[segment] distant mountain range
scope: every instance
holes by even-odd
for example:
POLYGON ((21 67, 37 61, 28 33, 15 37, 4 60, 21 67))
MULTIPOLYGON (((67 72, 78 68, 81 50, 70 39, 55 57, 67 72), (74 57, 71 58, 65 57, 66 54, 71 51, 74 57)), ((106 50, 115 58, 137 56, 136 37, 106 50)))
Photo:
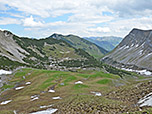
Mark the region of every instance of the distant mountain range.
POLYGON ((85 37, 83 38, 91 42, 92 42, 101 47, 108 51, 112 51, 122 40, 122 38, 121 37, 109 36, 107 37, 85 37))
POLYGON ((110 64, 117 67, 126 67, 136 69, 138 66, 138 68, 142 68, 150 70, 152 70, 152 30, 147 30, 133 29, 122 41, 116 48, 102 59, 105 63, 110 64))

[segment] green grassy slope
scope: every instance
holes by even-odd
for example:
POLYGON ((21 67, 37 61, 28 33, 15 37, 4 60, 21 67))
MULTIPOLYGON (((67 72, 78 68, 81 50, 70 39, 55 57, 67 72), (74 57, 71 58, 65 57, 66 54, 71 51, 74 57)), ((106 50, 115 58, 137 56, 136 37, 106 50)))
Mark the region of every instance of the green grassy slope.
POLYGON ((98 59, 100 59, 103 55, 107 53, 107 52, 109 52, 104 49, 91 42, 77 36, 73 35, 69 35, 65 36, 56 34, 53 34, 53 35, 48 38, 50 38, 61 39, 65 41, 74 47, 78 49, 78 48, 82 49, 87 52, 92 56, 93 56, 98 59))
POLYGON ((0 56, 0 69, 4 69, 9 70, 14 69, 20 66, 28 66, 28 65, 14 61, 13 61, 6 57, 2 56, 0 56))
MULTIPOLYGON (((71 67, 99 67, 101 63, 94 58, 101 58, 106 51, 104 49, 104 51, 100 48, 94 44, 88 41, 73 35, 64 36, 64 38, 60 39, 49 38, 39 39, 33 39, 22 37, 17 36, 12 33, 8 31, 5 32, 10 35, 9 37, 5 37, 4 33, 2 31, 3 37, 0 39, 5 41, 5 39, 11 39, 12 41, 7 43, 8 49, 13 47, 13 49, 1 51, 0 52, 2 56, 0 67, 2 69, 14 69, 20 66, 28 66, 33 68, 46 69, 65 70, 65 66, 66 67, 70 68, 71 67), (7 54, 3 52, 7 51, 7 54), (9 43, 11 47, 9 47, 9 43)), ((1 44, 0 48, 6 48, 2 46, 6 44, 1 44)))
POLYGON ((53 105, 52 108, 57 108, 59 113, 75 113, 73 112, 81 113, 85 113, 90 114, 99 111, 102 113, 111 113, 130 112, 139 111, 138 107, 131 107, 133 102, 121 99, 117 99, 116 95, 123 94, 119 98, 123 97, 127 94, 132 94, 133 91, 127 92, 129 90, 139 83, 143 82, 142 77, 135 75, 133 79, 132 75, 124 80, 117 75, 101 72, 103 71, 90 71, 84 72, 86 71, 74 72, 51 71, 46 70, 30 69, 21 69, 15 73, 14 77, 10 81, 10 82, 2 87, 2 92, 5 89, 10 88, 10 90, 4 91, 0 97, 0 102, 8 100, 12 100, 13 101, 5 105, 0 105, 0 114, 11 113, 15 110, 19 113, 23 113, 24 114, 40 110, 45 110, 40 108, 40 106, 53 105), (39 99, 31 101, 31 96, 38 95, 39 99), (103 96, 95 96, 92 92, 100 92, 103 96), (50 93, 47 91, 51 88, 55 89, 55 93, 50 93), (24 88, 20 90, 15 90, 14 87, 20 87, 24 85, 24 88), (63 99, 57 100, 53 100, 52 97, 56 97, 59 96, 63 99), (74 84, 78 81, 82 81, 84 84, 74 84), (117 87, 118 83, 126 85, 117 87), (31 82, 31 85, 26 85, 25 82, 31 82), (114 94, 109 94, 113 91, 117 92, 114 94), (124 91, 126 89, 126 93, 120 93, 124 91), (24 80, 23 76, 27 77, 24 80), (138 79, 140 81, 135 81, 138 79))
MULTIPOLYGON (((24 53, 19 51, 19 53, 21 53, 26 56, 23 59, 24 62, 28 65, 35 68, 47 68, 48 65, 50 65, 50 63, 55 63, 58 67, 58 65, 62 60, 62 62, 66 61, 67 62, 70 60, 81 61, 82 64, 83 62, 85 67, 85 63, 86 63, 87 66, 89 64, 85 62, 86 61, 97 61, 92 57, 88 54, 88 53, 81 49, 77 49, 73 47, 68 43, 62 40, 59 40, 51 38, 40 39, 38 40, 36 39, 22 38, 14 35, 13 38, 20 47, 25 50, 28 54, 24 53)), ((64 65, 62 64, 61 64, 62 66, 64 65)))

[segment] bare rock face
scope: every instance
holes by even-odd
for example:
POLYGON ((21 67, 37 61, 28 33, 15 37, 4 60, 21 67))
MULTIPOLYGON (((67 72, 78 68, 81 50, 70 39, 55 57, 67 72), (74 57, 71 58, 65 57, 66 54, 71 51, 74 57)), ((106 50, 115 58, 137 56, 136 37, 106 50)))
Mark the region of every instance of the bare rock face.
POLYGON ((103 62, 110 64, 114 66, 119 66, 119 67, 123 65, 124 66, 136 66, 140 68, 145 68, 149 70, 152 70, 152 30, 145 30, 133 29, 122 41, 114 50, 102 59, 103 62))
POLYGON ((0 55, 5 56, 10 59, 14 61, 16 61, 24 63, 22 59, 26 56, 21 53, 24 53, 28 54, 25 50, 20 47, 14 40, 13 38, 13 34, 11 32, 7 31, 0 31, 0 55))

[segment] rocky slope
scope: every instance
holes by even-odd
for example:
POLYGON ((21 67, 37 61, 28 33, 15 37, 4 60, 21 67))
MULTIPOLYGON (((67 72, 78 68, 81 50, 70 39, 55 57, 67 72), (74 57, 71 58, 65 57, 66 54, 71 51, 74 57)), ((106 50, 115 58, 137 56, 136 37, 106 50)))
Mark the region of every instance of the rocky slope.
POLYGON ((103 62, 110 64, 114 66, 122 67, 126 66, 124 67, 142 68, 152 70, 152 30, 145 30, 133 29, 123 40, 116 48, 102 59, 103 62))
POLYGON ((55 38, 53 39, 63 40, 65 41, 74 47, 78 49, 78 48, 82 49, 87 52, 92 56, 93 56, 98 59, 101 59, 102 56, 108 52, 109 51, 107 51, 101 47, 91 42, 79 37, 74 35, 70 35, 64 36, 60 34, 54 34, 49 37, 50 38, 55 38))
POLYGON ((25 63, 24 62, 22 59, 26 56, 22 54, 22 53, 28 54, 29 54, 28 52, 23 49, 17 44, 13 38, 13 34, 7 31, 0 31, 0 55, 3 56, 7 57, 12 60, 15 61, 21 62, 25 63), (22 52, 21 54, 20 52, 21 52, 22 52))

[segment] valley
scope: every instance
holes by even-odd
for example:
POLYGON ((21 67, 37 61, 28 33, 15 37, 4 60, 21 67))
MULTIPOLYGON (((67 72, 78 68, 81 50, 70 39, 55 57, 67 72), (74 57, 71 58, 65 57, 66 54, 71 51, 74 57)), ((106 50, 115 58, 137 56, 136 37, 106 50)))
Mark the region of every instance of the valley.
POLYGON ((152 0, 0 0, 0 114, 152 114, 152 0))
POLYGON ((150 42, 148 46, 144 45, 144 41, 150 41, 151 36, 150 32, 136 29, 133 29, 113 51, 109 52, 93 43, 77 36, 71 35, 66 36, 59 34, 54 34, 49 37, 40 39, 33 39, 17 36, 8 31, 0 31, 0 73, 0 114, 48 114, 52 113, 57 114, 123 114, 147 114, 152 112, 152 103, 151 105, 152 97, 152 79, 151 60, 150 62, 151 53, 150 42), (137 57, 136 53, 141 52, 143 49, 141 57, 137 57), (145 39, 138 42, 142 34, 145 39), (143 57, 145 64, 140 65, 141 60, 143 57), (133 46, 128 42, 138 43, 133 46))
POLYGON ((85 39, 96 44, 97 45, 105 49, 110 52, 111 51, 121 42, 123 38, 114 36, 106 36, 108 37, 104 36, 106 37, 87 37, 83 38, 85 39))

